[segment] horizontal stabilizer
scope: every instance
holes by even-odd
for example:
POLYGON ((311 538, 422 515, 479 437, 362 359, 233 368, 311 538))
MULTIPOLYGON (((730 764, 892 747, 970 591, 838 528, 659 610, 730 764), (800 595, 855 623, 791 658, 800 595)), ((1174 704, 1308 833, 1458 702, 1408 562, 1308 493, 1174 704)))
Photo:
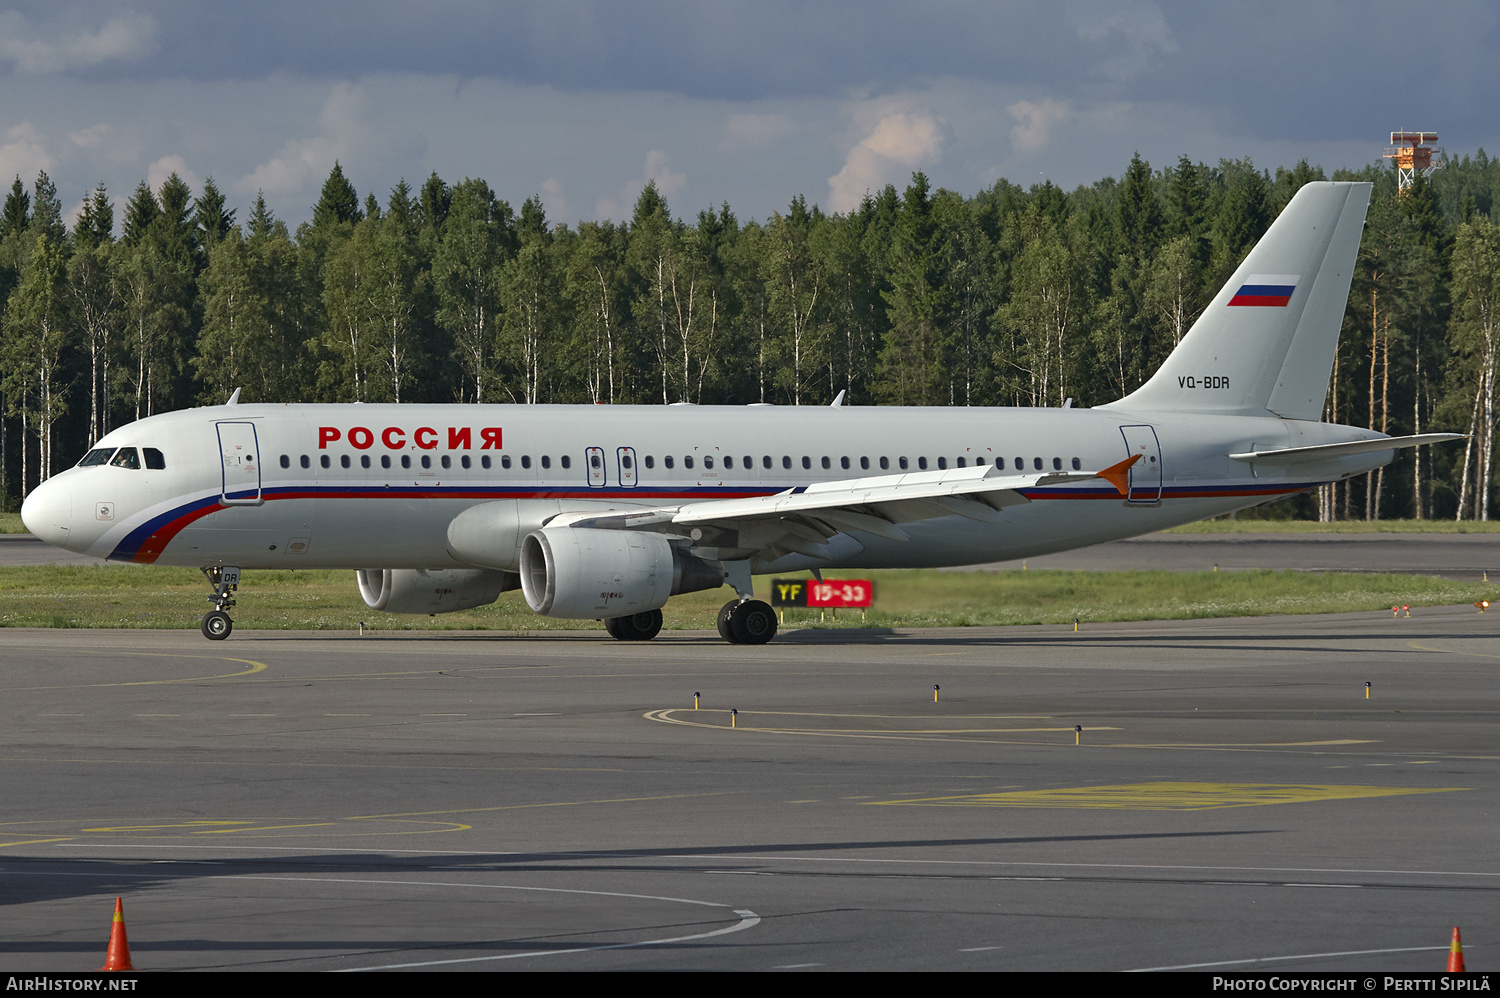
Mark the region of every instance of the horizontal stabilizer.
POLYGON ((1401 449, 1459 439, 1464 439, 1465 435, 1454 433, 1432 433, 1395 437, 1384 437, 1339 443, 1234 453, 1228 455, 1231 459, 1239 461, 1290 464, 1341 456, 1401 449))

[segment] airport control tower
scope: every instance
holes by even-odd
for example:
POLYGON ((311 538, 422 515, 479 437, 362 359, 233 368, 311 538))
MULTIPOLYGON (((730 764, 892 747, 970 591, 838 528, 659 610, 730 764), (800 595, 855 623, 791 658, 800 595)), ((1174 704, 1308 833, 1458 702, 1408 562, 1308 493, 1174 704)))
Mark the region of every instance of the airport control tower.
POLYGON ((1413 182, 1418 173, 1425 177, 1444 165, 1441 155, 1434 155, 1434 151, 1429 144, 1438 141, 1438 136, 1435 132, 1412 131, 1391 131, 1390 136, 1391 145, 1385 148, 1383 158, 1396 160, 1398 187, 1398 194, 1404 194, 1413 182))

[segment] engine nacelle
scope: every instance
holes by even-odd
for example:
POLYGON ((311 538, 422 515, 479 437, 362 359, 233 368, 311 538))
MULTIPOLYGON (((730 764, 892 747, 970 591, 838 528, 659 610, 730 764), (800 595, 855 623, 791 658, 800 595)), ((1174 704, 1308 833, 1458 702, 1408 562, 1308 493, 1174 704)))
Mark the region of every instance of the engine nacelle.
POLYGON ((453 612, 493 603, 502 592, 520 587, 519 577, 514 573, 492 570, 464 569, 425 570, 419 569, 360 570, 356 572, 361 596, 371 609, 400 614, 432 614, 453 612))
POLYGON ((521 584, 529 606, 539 614, 562 618, 599 619, 626 616, 659 608, 673 595, 720 587, 725 579, 724 565, 690 556, 673 546, 664 536, 647 531, 559 527, 540 528, 526 536, 521 547, 521 584))

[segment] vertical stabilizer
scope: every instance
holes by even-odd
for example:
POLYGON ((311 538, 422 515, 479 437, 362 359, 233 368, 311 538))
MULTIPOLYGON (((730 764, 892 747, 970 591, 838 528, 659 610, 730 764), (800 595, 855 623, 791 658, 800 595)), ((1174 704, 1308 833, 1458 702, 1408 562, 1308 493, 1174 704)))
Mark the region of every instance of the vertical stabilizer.
POLYGON ((1301 188, 1153 377, 1139 389, 1110 407, 1132 412, 1181 411, 1263 416, 1271 413, 1288 419, 1319 420, 1322 411, 1362 233, 1371 187, 1370 183, 1310 183, 1301 188))

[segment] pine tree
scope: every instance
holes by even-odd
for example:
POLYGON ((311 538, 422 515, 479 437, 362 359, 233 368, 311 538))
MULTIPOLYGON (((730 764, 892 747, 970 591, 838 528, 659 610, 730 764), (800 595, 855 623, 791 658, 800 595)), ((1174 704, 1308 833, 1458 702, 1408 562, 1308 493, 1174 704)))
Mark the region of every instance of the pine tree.
POLYGON ((202 192, 194 202, 193 220, 197 230, 197 238, 205 252, 227 235, 234 225, 235 210, 226 210, 225 198, 215 185, 213 178, 209 176, 205 179, 202 192))

